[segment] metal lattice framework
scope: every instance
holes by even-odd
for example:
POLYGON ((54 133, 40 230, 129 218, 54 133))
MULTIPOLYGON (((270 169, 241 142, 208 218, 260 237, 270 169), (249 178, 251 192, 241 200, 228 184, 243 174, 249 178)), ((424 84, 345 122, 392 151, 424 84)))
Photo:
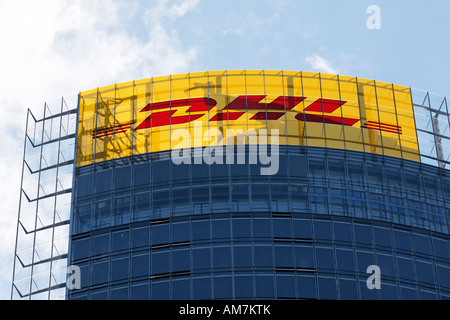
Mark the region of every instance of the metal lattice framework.
POLYGON ((11 299, 28 299, 32 300, 65 299, 65 291, 72 190, 72 182, 75 150, 78 96, 69 98, 63 98, 53 103, 45 103, 42 117, 38 118, 28 109, 25 137, 21 187, 12 284, 11 299))

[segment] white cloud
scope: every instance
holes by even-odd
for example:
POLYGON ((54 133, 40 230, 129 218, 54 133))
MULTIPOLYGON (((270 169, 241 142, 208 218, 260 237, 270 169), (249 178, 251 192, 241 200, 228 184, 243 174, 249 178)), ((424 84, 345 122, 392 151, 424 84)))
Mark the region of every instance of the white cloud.
POLYGON ((317 54, 313 54, 313 55, 307 57, 305 60, 310 65, 314 72, 315 71, 332 74, 338 74, 339 70, 338 69, 331 66, 330 62, 325 59, 317 54))
POLYGON ((162 0, 149 7, 147 1, 104 0, 100 1, 80 0, 0 0, 0 41, 2 48, 0 55, 0 109, 1 113, 0 136, 0 191, 3 199, 0 203, 0 292, 0 299, 9 299, 19 197, 24 127, 27 107, 38 105, 65 95, 76 94, 80 91, 108 84, 159 75, 189 71, 198 51, 194 46, 184 48, 174 26, 176 19, 182 17, 197 6, 200 0, 182 0, 175 3, 162 0))

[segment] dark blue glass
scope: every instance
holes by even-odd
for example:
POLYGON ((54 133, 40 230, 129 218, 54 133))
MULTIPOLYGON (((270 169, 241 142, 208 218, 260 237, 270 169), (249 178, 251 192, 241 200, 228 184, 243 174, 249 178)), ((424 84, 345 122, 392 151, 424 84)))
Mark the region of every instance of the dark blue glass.
POLYGON ((299 298, 306 299, 317 299, 316 282, 316 278, 312 275, 297 275, 297 282, 298 292, 299 298))
POLYGON ((169 224, 163 223, 165 224, 160 224, 152 225, 151 228, 151 245, 154 246, 163 244, 167 244, 170 242, 169 237, 170 233, 169 230, 169 224))
POLYGON ((293 275, 277 275, 276 280, 277 295, 276 293, 277 298, 290 298, 295 297, 295 276, 293 275))
POLYGON ((177 272, 188 271, 191 269, 190 264, 191 258, 190 253, 190 249, 174 249, 172 252, 172 272, 177 272))
POLYGON ((191 289, 190 291, 191 282, 189 278, 177 278, 172 281, 172 299, 175 300, 188 300, 190 299, 190 295, 191 289))
POLYGON ((249 300, 254 298, 253 287, 253 277, 249 275, 235 275, 235 280, 234 284, 235 288, 235 297, 236 299, 240 299, 249 300))
POLYGON ((211 269, 211 249, 208 247, 204 248, 194 248, 192 251, 192 263, 194 272, 203 270, 208 271, 211 269))
POLYGON ((132 277, 140 277, 145 276, 149 274, 150 267, 149 262, 149 254, 146 252, 142 253, 136 253, 132 254, 131 261, 131 271, 132 277))
POLYGON ((214 299, 225 299, 229 300, 233 298, 232 277, 230 276, 218 276, 213 278, 214 284, 214 299))
POLYGON ((143 163, 141 164, 134 164, 133 167, 133 177, 134 187, 137 187, 141 186, 150 185, 151 181, 151 164, 149 163, 143 163))
POLYGON ((123 280, 128 279, 129 275, 129 264, 130 260, 128 256, 119 256, 119 257, 112 259, 111 266, 111 280, 114 281, 123 280))

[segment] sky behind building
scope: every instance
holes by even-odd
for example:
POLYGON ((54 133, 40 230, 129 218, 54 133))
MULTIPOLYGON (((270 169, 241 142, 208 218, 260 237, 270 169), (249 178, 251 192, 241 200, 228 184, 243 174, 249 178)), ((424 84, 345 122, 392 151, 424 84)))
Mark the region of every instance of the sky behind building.
POLYGON ((2 196, 0 207, 0 299, 9 299, 18 208, 26 113, 28 107, 38 114, 42 109, 43 103, 99 86, 168 74, 227 69, 253 69, 314 71, 362 77, 422 89, 449 96, 450 53, 450 27, 447 21, 450 5, 447 0, 422 1, 346 0, 341 1, 257 0, 172 0, 108 0, 98 1, 76 0, 0 0, 0 68, 2 76, 0 80, 0 188, 2 196), (371 15, 366 10, 371 5, 377 5, 381 11, 380 29, 368 29, 367 21, 371 15))

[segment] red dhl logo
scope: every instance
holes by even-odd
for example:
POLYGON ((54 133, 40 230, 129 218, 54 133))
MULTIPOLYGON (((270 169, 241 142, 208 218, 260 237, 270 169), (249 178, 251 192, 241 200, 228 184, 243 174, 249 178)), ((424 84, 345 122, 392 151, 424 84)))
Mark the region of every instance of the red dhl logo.
MULTIPOLYGON (((197 120, 205 115, 217 105, 216 100, 209 98, 195 98, 161 102, 148 104, 141 112, 152 112, 135 130, 140 130, 187 123, 197 120), (177 115, 177 108, 188 107, 187 115, 177 115)), ((265 110, 256 113, 250 120, 278 120, 285 115, 286 111, 291 110, 306 99, 305 97, 283 96, 278 97, 272 102, 266 104, 263 100, 267 97, 264 95, 246 95, 239 96, 218 113, 209 120, 210 122, 225 121, 234 121, 239 119, 244 115, 246 110, 265 110)), ((333 112, 345 105, 347 101, 343 101, 330 99, 319 99, 304 109, 304 113, 299 113, 294 117, 300 121, 332 124, 348 126, 354 126, 361 119, 350 118, 332 115, 333 112), (323 114, 315 114, 309 112, 320 112, 323 114)), ((363 128, 387 132, 402 135, 402 129, 400 126, 378 122, 368 121, 360 126, 363 128)), ((93 139, 104 137, 120 133, 124 133, 132 127, 133 123, 129 123, 112 127, 95 130, 93 133, 93 139)))

